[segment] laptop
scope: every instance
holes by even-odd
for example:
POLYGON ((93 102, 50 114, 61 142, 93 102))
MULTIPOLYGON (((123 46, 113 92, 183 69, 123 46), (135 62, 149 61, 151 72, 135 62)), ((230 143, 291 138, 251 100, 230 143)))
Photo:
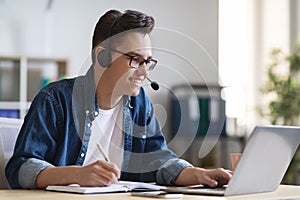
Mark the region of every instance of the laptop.
POLYGON ((269 126, 256 126, 248 140, 246 146, 238 163, 232 177, 227 186, 219 188, 209 188, 201 186, 181 187, 171 188, 167 188, 167 192, 192 194, 211 195, 225 196, 258 193, 275 191, 279 186, 290 163, 300 142, 300 127, 284 126, 277 126, 271 125, 269 126))

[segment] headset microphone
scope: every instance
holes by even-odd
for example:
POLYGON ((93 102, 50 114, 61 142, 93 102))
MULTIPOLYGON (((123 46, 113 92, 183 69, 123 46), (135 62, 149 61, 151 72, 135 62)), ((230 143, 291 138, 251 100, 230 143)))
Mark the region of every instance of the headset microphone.
POLYGON ((152 81, 151 79, 147 77, 147 80, 152 84, 150 84, 152 89, 154 90, 158 90, 159 89, 159 85, 156 81, 152 81))

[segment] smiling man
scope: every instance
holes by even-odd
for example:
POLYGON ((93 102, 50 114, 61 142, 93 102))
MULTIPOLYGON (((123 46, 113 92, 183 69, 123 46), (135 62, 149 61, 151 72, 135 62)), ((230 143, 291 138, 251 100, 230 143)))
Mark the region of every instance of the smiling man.
POLYGON ((222 169, 206 169, 194 167, 189 163, 179 158, 167 148, 166 142, 155 114, 151 103, 142 87, 143 82, 147 77, 149 72, 156 67, 157 61, 152 56, 152 48, 149 34, 154 26, 154 19, 150 16, 137 11, 128 10, 123 13, 116 10, 110 10, 101 17, 97 23, 93 35, 92 56, 93 64, 85 75, 52 83, 48 85, 39 92, 32 103, 18 137, 13 155, 6 168, 6 176, 12 188, 44 188, 50 185, 66 185, 75 183, 84 186, 105 186, 120 180, 134 181, 155 182, 166 185, 181 185, 204 184, 214 187, 228 183, 232 172, 222 169), (99 148, 104 150, 100 153, 99 148))

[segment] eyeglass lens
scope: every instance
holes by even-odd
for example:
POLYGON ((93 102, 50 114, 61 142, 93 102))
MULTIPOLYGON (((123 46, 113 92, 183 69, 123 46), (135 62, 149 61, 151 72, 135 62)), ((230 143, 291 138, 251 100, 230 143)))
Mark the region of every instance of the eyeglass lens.
POLYGON ((145 60, 141 57, 137 56, 135 57, 131 57, 130 66, 134 68, 138 68, 142 66, 143 65, 145 65, 147 70, 149 71, 153 70, 156 64, 156 61, 149 59, 150 60, 145 60))

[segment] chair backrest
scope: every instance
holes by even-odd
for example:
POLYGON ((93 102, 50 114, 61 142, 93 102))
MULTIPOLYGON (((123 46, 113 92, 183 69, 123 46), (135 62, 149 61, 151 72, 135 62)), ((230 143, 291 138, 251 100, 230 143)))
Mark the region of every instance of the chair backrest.
POLYGON ((0 117, 0 189, 9 189, 5 175, 5 167, 9 159, 12 155, 14 148, 15 142, 18 135, 20 129, 23 123, 23 119, 3 118, 0 117))

